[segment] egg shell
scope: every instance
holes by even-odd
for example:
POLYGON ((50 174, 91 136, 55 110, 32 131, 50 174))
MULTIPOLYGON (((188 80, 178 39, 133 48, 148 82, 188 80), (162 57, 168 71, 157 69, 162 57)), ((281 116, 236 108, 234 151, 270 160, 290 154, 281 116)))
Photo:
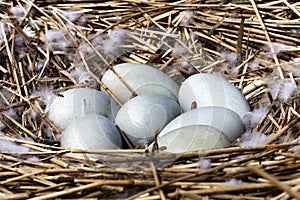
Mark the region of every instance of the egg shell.
MULTIPOLYGON (((60 143, 62 147, 70 149, 96 150, 105 149, 117 149, 122 148, 122 139, 119 132, 111 121, 105 117, 95 114, 90 114, 82 117, 74 119, 67 127, 62 133, 60 139, 60 143)), ((92 157, 97 157, 93 153, 92 157)))
POLYGON ((62 92, 61 95, 55 97, 55 99, 49 104, 48 111, 48 116, 51 121, 61 130, 65 130, 69 123, 74 120, 88 114, 99 114, 109 118, 113 120, 119 107, 117 103, 109 96, 99 91, 93 89, 85 88, 75 88, 77 89, 72 89, 62 92))
POLYGON ((157 138, 157 143, 159 147, 165 146, 167 152, 174 153, 182 153, 190 151, 208 150, 209 149, 229 147, 230 143, 225 135, 219 130, 213 127, 202 125, 190 125, 192 126, 187 126, 176 129, 169 132, 157 138))
POLYGON ((242 118, 245 113, 250 111, 250 108, 248 102, 240 91, 224 78, 220 76, 206 73, 199 73, 191 76, 183 82, 181 86, 179 91, 178 98, 180 104, 184 111, 190 110, 191 104, 195 101, 197 105, 197 108, 202 107, 208 106, 212 106, 225 107, 232 110, 238 114, 242 118))
POLYGON ((167 124, 162 130, 159 134, 160 137, 167 133, 176 129, 187 126, 196 125, 203 125, 210 126, 216 128, 226 135, 229 141, 232 142, 243 134, 244 130, 244 125, 240 117, 236 113, 229 109, 222 107, 213 107, 210 106, 206 107, 202 107, 195 109, 190 110, 180 115, 167 124))
POLYGON ((143 94, 131 99, 124 104, 117 113, 115 121, 121 130, 125 132, 126 135, 133 145, 137 145, 140 144, 145 145, 150 143, 154 138, 157 132, 161 130, 166 124, 177 116, 181 113, 181 109, 179 105, 172 99, 166 96, 158 94, 143 94))
MULTIPOLYGON (((170 97, 177 101, 178 92, 179 88, 178 84, 161 71, 155 68, 148 65, 132 63, 124 63, 113 66, 114 70, 122 77, 135 93, 139 94, 162 94, 170 97)), ((110 69, 103 74, 102 81, 110 90, 120 102, 124 104, 124 103, 130 99, 132 95, 128 88, 123 84, 110 69)))

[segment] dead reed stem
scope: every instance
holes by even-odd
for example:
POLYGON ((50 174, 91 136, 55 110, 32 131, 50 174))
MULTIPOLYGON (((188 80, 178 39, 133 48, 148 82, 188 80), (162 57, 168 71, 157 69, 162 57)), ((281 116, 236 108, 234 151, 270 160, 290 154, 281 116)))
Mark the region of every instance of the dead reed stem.
MULTIPOLYGON (((47 199, 51 198, 94 199, 143 199, 281 199, 289 196, 299 200, 299 169, 300 165, 299 144, 299 108, 300 3, 294 0, 258 1, 253 0, 229 1, 146 1, 101 1, 95 2, 79 0, 33 1, 25 0, 17 1, 0 1, 0 136, 0 199, 47 199), (129 149, 111 150, 99 150, 65 149, 59 146, 60 130, 48 119, 47 102, 51 97, 50 93, 57 95, 68 89, 86 87, 104 90, 117 102, 122 105, 101 80, 101 76, 108 69, 114 71, 113 66, 123 62, 131 62, 149 64, 167 74, 179 84, 192 74, 205 72, 221 74, 245 94, 252 110, 266 104, 267 110, 252 132, 261 132, 268 137, 264 143, 258 146, 238 147, 240 138, 227 148, 188 152, 179 155, 162 152, 152 152, 146 149, 134 149, 128 141, 129 149), (290 98, 283 100, 272 93, 270 79, 280 84, 287 80, 296 85, 296 89, 290 98), (117 51, 106 51, 103 42, 113 39, 111 33, 116 30, 125 30, 126 34, 116 46, 117 51), (82 81, 73 74, 76 69, 82 70, 79 75, 86 74, 88 81, 82 81), (198 163, 204 160, 211 162, 209 168, 204 168, 198 163), (99 158, 88 158, 89 154, 96 154, 99 158), (6 144, 12 144, 17 149, 9 149, 6 144), (239 60, 230 59, 235 53, 239 60)), ((115 72, 116 76, 124 83, 133 96, 137 95, 121 76, 115 72)))

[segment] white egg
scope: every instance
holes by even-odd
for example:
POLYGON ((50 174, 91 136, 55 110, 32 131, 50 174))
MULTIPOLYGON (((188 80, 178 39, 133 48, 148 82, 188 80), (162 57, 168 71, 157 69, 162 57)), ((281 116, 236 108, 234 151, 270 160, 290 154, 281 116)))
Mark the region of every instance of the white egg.
MULTIPOLYGON (((60 142, 62 147, 70 149, 97 150, 104 149, 117 149, 122 148, 122 139, 119 132, 111 121, 105 117, 95 114, 89 114, 91 115, 86 115, 80 118, 75 118, 63 132, 60 138, 60 142)), ((92 157, 96 157, 94 154, 92 157)))
MULTIPOLYGON (((202 125, 190 125, 192 126, 187 126, 176 129, 169 132, 157 138, 157 143, 159 147, 166 147, 166 151, 172 153, 181 153, 191 151, 207 150, 209 149, 229 147, 230 143, 225 135, 219 130, 213 127, 202 125)), ((153 144, 150 145, 153 146, 153 144)))
POLYGON ((99 91, 93 89, 85 88, 75 88, 77 89, 72 89, 62 92, 61 95, 55 97, 55 98, 50 104, 48 108, 48 117, 60 130, 64 130, 72 120, 76 119, 88 114, 99 114, 109 118, 113 119, 119 107, 115 101, 109 96, 99 91))
POLYGON ((244 125, 241 120, 241 119, 236 113, 229 109, 222 107, 213 107, 209 106, 207 107, 202 107, 195 109, 190 110, 180 115, 167 124, 162 130, 159 134, 160 137, 169 132, 179 128, 194 125, 203 125, 210 126, 216 128, 226 135, 229 141, 231 142, 238 138, 244 131, 244 125))
POLYGON ((183 82, 181 86, 179 91, 178 98, 180 104, 184 111, 190 110, 191 105, 195 100, 197 107, 212 106, 225 107, 232 110, 238 114, 242 118, 245 113, 250 111, 249 105, 247 101, 243 95, 240 90, 239 90, 231 84, 224 78, 220 76, 206 73, 199 73, 191 76, 183 82))
MULTIPOLYGON (((170 97, 177 101, 179 86, 170 78, 165 74, 159 70, 155 68, 148 65, 132 63, 124 63, 122 64, 118 64, 113 67, 116 72, 120 75, 133 90, 133 91, 139 95, 142 94, 162 94, 170 97)), ((110 69, 103 74, 102 81, 110 90, 116 97, 121 103, 124 103, 130 99, 132 95, 128 89, 117 77, 110 69)))
POLYGON ((154 139, 156 134, 170 121, 181 113, 181 109, 179 105, 172 99, 166 96, 158 94, 143 94, 131 99, 124 104, 117 113, 115 121, 121 130, 125 132, 126 135, 133 145, 137 145, 139 144, 146 145, 150 143, 154 139))

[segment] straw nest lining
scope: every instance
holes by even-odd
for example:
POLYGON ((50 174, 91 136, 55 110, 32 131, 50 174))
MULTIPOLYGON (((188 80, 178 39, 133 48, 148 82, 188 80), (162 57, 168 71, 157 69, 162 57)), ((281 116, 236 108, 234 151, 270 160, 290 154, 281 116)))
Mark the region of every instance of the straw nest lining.
MULTIPOLYGON (((1 76, 1 144, 0 199, 49 199, 53 198, 84 199, 202 199, 276 199, 289 198, 300 199, 299 158, 298 150, 299 124, 299 84, 300 2, 281 0, 275 1, 180 1, 176 2, 134 1, 105 1, 100 3, 83 1, 21 1, 0 2, 1 76), (261 146, 241 147, 234 145, 229 148, 206 151, 185 153, 165 167, 161 168, 154 161, 175 159, 162 154, 148 153, 142 149, 133 149, 117 151, 96 151, 106 157, 105 161, 90 160, 86 157, 80 159, 70 155, 68 150, 60 148, 56 137, 61 133, 47 118, 44 107, 51 99, 51 95, 75 87, 86 87, 99 88, 101 74, 114 64, 123 62, 149 63, 162 70, 179 83, 191 74, 201 72, 220 73, 243 92, 253 109, 263 105, 266 111, 251 133, 260 132, 269 136, 261 146), (282 83, 282 88, 286 80, 298 86, 288 98, 280 94, 281 90, 273 90, 274 83, 282 83), (111 167, 102 166, 103 162, 111 167)), ((81 149, 72 152, 85 153, 81 149)))

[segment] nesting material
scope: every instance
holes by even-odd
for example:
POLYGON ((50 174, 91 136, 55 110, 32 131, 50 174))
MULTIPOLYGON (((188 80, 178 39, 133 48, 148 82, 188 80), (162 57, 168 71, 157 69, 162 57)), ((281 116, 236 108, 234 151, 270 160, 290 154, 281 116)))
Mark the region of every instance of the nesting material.
POLYGON ((256 1, 252 0, 230 1, 217 0, 199 1, 105 1, 57 0, 53 1, 36 0, 0 1, 0 146, 1 155, 0 166, 0 198, 5 199, 125 199, 130 200, 137 199, 150 200, 158 199, 300 199, 299 188, 300 145, 299 140, 300 118, 299 95, 299 60, 300 33, 299 29, 300 9, 298 1, 256 1), (53 96, 74 88, 91 88, 107 92, 115 101, 122 105, 101 80, 102 75, 113 66, 122 63, 137 63, 149 65, 167 75, 179 85, 192 75, 200 72, 220 75, 242 92, 251 109, 243 120, 247 123, 244 134, 225 148, 195 151, 179 154, 167 153, 164 146, 155 145, 154 151, 147 149, 107 149, 103 150, 65 149, 58 143, 62 133, 47 116, 47 106, 53 100, 53 96), (93 154, 97 157, 86 156, 93 154))

